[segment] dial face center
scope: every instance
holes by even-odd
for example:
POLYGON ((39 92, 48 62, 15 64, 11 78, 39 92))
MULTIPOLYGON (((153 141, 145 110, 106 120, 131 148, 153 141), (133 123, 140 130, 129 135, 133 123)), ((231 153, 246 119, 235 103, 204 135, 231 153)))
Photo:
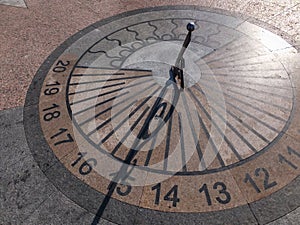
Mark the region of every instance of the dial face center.
MULTIPOLYGON (((300 108, 295 103, 298 99, 296 84, 298 80, 287 71, 287 67, 278 55, 283 49, 293 51, 293 47, 276 35, 271 34, 273 42, 265 42, 263 37, 255 35, 263 29, 236 18, 221 14, 188 8, 174 9, 159 8, 154 11, 148 10, 118 17, 114 20, 97 24, 87 32, 82 34, 66 48, 62 47, 61 52, 48 66, 49 70, 40 73, 36 79, 42 80, 39 90, 28 97, 39 96, 36 114, 42 135, 45 139, 45 144, 55 159, 58 159, 68 178, 70 174, 78 178, 76 182, 87 186, 102 198, 109 190, 114 203, 123 211, 123 207, 138 207, 150 213, 165 213, 176 212, 183 221, 192 213, 215 213, 232 212, 262 201, 268 196, 282 190, 299 175, 299 121, 295 119, 300 108), (176 63, 176 59, 187 36, 187 29, 193 34, 181 61, 184 78, 184 90, 172 78, 169 71, 176 63)), ((33 146, 34 152, 39 150, 33 146)))
MULTIPOLYGON (((122 65, 122 68, 131 69, 150 70, 154 78, 163 86, 170 76, 170 70, 172 66, 175 62, 176 58, 182 47, 181 41, 161 41, 160 42, 147 45, 128 56, 122 65)), ((185 86, 188 88, 199 82, 201 75, 201 66, 198 61, 205 55, 204 46, 197 44, 193 44, 193 42, 185 52, 184 57, 184 75, 186 82, 185 86)))

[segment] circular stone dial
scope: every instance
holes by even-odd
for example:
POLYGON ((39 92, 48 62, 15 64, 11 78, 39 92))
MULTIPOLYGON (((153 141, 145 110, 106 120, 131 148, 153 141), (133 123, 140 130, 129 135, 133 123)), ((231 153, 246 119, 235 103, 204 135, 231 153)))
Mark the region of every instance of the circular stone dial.
POLYGON ((166 212, 207 212, 235 208, 260 200, 283 188, 298 176, 300 167, 299 120, 294 117, 299 110, 297 103, 297 81, 288 72, 280 54, 285 51, 296 51, 287 42, 265 30, 236 18, 199 10, 183 10, 163 9, 130 14, 93 25, 67 47, 61 47, 60 53, 43 77, 43 83, 39 95, 39 121, 48 146, 65 168, 87 185, 105 195, 112 180, 118 183, 111 197, 134 206, 166 212), (169 82, 169 70, 174 63, 187 33, 186 24, 191 21, 196 24, 191 43, 184 56, 185 60, 184 76, 186 88, 181 90, 177 84, 169 82))

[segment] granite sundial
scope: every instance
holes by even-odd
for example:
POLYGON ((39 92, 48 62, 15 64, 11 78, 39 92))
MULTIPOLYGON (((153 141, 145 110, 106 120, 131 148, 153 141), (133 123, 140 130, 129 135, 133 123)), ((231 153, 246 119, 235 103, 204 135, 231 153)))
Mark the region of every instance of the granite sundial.
POLYGON ((300 81, 287 72, 286 65, 278 56, 285 49, 293 50, 292 46, 280 37, 255 25, 234 17, 193 7, 183 6, 150 8, 126 13, 98 22, 77 33, 56 49, 43 64, 36 75, 28 92, 24 114, 27 140, 35 158, 41 168, 53 183, 72 200, 95 214, 95 221, 102 217, 117 223, 113 215, 117 213, 127 217, 132 213, 139 213, 143 224, 183 224, 193 220, 197 225, 206 221, 226 221, 230 224, 240 224, 244 221, 253 222, 252 212, 257 205, 264 205, 265 211, 259 212, 271 221, 280 215, 265 216, 272 207, 281 207, 282 201, 278 200, 299 182, 297 178, 300 172, 300 141, 299 97, 297 85, 300 81), (26 111, 28 105, 36 105, 35 110, 26 111))

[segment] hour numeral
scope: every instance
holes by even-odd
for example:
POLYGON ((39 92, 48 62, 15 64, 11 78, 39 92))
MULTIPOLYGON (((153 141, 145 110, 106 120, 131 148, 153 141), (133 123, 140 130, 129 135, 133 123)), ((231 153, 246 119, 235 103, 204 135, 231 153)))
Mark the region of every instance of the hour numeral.
POLYGON ((59 88, 55 87, 51 88, 49 88, 45 89, 44 93, 46 96, 53 95, 57 94, 59 92, 59 88))
MULTIPOLYGON (((177 203, 181 200, 178 197, 178 185, 174 185, 170 190, 164 197, 165 202, 166 201, 170 201, 172 202, 172 206, 175 207, 177 206, 177 203)), ((161 183, 158 184, 152 187, 152 190, 156 190, 156 194, 154 203, 157 205, 159 205, 160 201, 161 189, 161 183)))
POLYGON ((70 63, 70 61, 63 62, 62 60, 59 60, 56 65, 53 69, 53 72, 60 73, 65 72, 67 68, 66 68, 70 63))
POLYGON ((130 193, 132 189, 131 185, 127 184, 125 185, 121 184, 121 187, 117 187, 116 192, 117 190, 117 193, 121 196, 126 196, 130 193))
MULTIPOLYGON (((216 197, 216 199, 219 203, 224 204, 225 204, 229 203, 231 199, 231 195, 230 194, 227 190, 227 189, 226 185, 222 182, 217 182, 213 185, 213 189, 218 190, 219 190, 219 192, 220 196, 216 197)), ((207 203, 209 206, 212 205, 212 201, 211 198, 207 184, 204 184, 199 190, 200 193, 204 192, 206 197, 207 203)))
MULTIPOLYGON (((53 119, 59 118, 60 114, 60 112, 56 110, 56 111, 46 113, 43 118, 44 118, 44 120, 48 122, 52 120, 53 119)), ((42 110, 45 111, 43 112, 52 110, 60 107, 58 106, 60 105, 55 104, 52 105, 52 106, 42 110)))
MULTIPOLYGON (((255 176, 258 177, 259 177, 261 173, 260 172, 262 171, 264 175, 264 190, 270 189, 271 188, 277 185, 277 183, 278 182, 274 181, 270 183, 269 178, 270 178, 269 173, 265 168, 257 168, 255 171, 255 176)), ((261 191, 255 182, 252 178, 247 172, 244 181, 245 183, 249 182, 253 187, 256 191, 257 193, 261 193, 261 191)))
MULTIPOLYGON (((93 167, 97 165, 97 163, 96 159, 92 158, 89 158, 80 165, 79 169, 79 173, 82 175, 86 175, 90 173, 92 171, 93 167)), ((85 152, 83 153, 79 152, 78 154, 78 158, 70 165, 73 167, 75 167, 84 157, 87 153, 85 152)))
MULTIPOLYGON (((55 146, 65 143, 73 142, 74 140, 71 135, 72 134, 68 133, 66 134, 67 138, 67 139, 62 140, 55 143, 54 144, 55 146)), ((57 133, 51 137, 49 138, 54 139, 55 139, 61 135, 68 131, 68 130, 64 128, 60 128, 58 133, 57 133)))
POLYGON ((49 88, 45 89, 44 93, 46 96, 50 95, 54 95, 58 93, 59 92, 59 88, 57 87, 52 87, 54 86, 59 86, 60 84, 57 80, 55 83, 49 84, 50 83, 46 84, 46 87, 50 87, 52 88, 49 88))

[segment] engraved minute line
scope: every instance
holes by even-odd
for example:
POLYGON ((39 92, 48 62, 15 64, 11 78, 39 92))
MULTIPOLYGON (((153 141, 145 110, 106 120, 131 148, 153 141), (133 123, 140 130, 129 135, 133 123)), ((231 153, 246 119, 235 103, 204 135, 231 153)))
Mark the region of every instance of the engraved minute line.
POLYGON ((77 83, 79 82, 69 84, 70 86, 81 85, 89 84, 94 83, 100 83, 114 81, 119 81, 132 79, 141 78, 153 76, 151 74, 149 75, 145 75, 133 76, 129 77, 115 78, 106 79, 102 80, 98 80, 83 82, 77 83))
POLYGON ((167 132, 166 141, 165 150, 164 159, 163 170, 166 171, 167 171, 168 160, 170 148, 171 136, 172 130, 172 126, 173 114, 170 118, 170 120, 168 122, 167 132))
MULTIPOLYGON (((220 77, 226 77, 243 78, 257 78, 269 80, 280 80, 285 81, 289 79, 287 78, 278 78, 273 75, 268 76, 262 75, 264 76, 256 75, 246 75, 230 74, 226 73, 222 74, 215 73, 211 74, 212 73, 206 73, 204 72, 200 75, 203 75, 205 77, 209 77, 213 76, 220 77)), ((263 72, 265 72, 264 70, 263 72)), ((284 70, 283 72, 285 72, 284 70)))
POLYGON ((154 147, 155 147, 156 139, 157 139, 157 135, 156 134, 153 138, 150 149, 147 154, 146 160, 145 161, 144 166, 148 166, 150 162, 154 147))
POLYGON ((178 118, 179 128, 180 138, 181 150, 182 166, 182 172, 187 172, 187 165, 185 153, 184 142, 184 138, 182 125, 181 118, 181 113, 178 113, 178 118))
POLYGON ((109 88, 117 86, 120 86, 126 84, 126 82, 122 82, 120 83, 119 83, 108 85, 103 86, 95 88, 89 89, 87 89, 83 90, 70 93, 68 93, 69 97, 71 95, 79 94, 87 92, 90 92, 103 89, 109 88))
POLYGON ((93 96, 90 97, 85 99, 82 99, 78 101, 70 103, 70 105, 74 105, 80 103, 90 100, 100 97, 111 94, 117 92, 121 91, 122 90, 130 88, 138 85, 147 83, 148 82, 153 80, 151 79, 150 79, 146 81, 144 80, 140 82, 135 83, 131 85, 129 85, 125 87, 123 87, 113 90, 103 93, 93 96))
MULTIPOLYGON (((194 126, 193 122, 191 118, 190 112, 186 102, 186 98, 183 100, 184 106, 188 120, 189 124, 189 126, 191 129, 191 130, 196 148, 201 166, 202 168, 206 168, 206 166, 205 162, 203 158, 203 154, 201 148, 198 138, 196 135, 195 127, 194 126)), ((184 94, 183 92, 182 97, 185 97, 185 93, 184 94)))
MULTIPOLYGON (((266 64, 274 64, 274 62, 266 61, 261 61, 259 62, 248 63, 234 64, 230 64, 230 62, 223 62, 227 65, 215 66, 214 66, 210 69, 214 70, 230 68, 243 67, 259 65, 262 65, 263 64, 267 66, 266 64)), ((284 70, 284 68, 280 69, 275 69, 278 70, 284 70)), ((236 62, 235 60, 234 62, 236 62)))
MULTIPOLYGON (((253 85, 257 86, 261 86, 269 88, 273 88, 285 90, 289 90, 291 88, 288 86, 273 86, 257 83, 259 82, 252 82, 243 80, 245 79, 240 80, 236 80, 230 79, 230 82, 235 83, 241 84, 239 83, 243 82, 245 84, 253 85)), ((208 74, 202 73, 201 76, 202 80, 204 76, 205 77, 211 77, 213 76, 218 77, 220 76, 225 77, 242 78, 248 78, 246 79, 253 78, 259 78, 264 79, 264 77, 256 77, 258 76, 253 77, 244 75, 231 75, 227 73, 223 74, 208 74)))
POLYGON ((250 143, 246 139, 243 135, 238 132, 232 124, 227 121, 226 120, 216 109, 212 107, 211 109, 215 112, 222 121, 226 123, 226 124, 240 139, 255 153, 257 152, 256 148, 250 143))
POLYGON ((71 106, 77 104, 85 102, 96 98, 101 97, 115 93, 120 91, 124 89, 122 87, 114 90, 113 90, 103 93, 99 94, 95 96, 94 96, 84 99, 79 100, 75 102, 71 102, 69 105, 71 106))
POLYGON ((127 132, 122 138, 119 142, 115 147, 111 153, 111 155, 115 155, 118 150, 120 147, 124 142, 130 134, 131 133, 131 129, 132 131, 138 124, 146 114, 150 108, 148 105, 147 107, 137 119, 133 124, 129 130, 127 132))
POLYGON ((208 71, 213 70, 214 72, 218 71, 222 71, 225 68, 229 68, 233 69, 229 71, 233 72, 263 72, 267 71, 265 72, 272 71, 282 71, 286 72, 284 68, 265 69, 262 69, 265 68, 263 66, 267 66, 266 65, 262 65, 262 66, 264 68, 259 68, 252 69, 246 68, 245 68, 245 64, 244 66, 237 66, 243 68, 245 69, 242 69, 237 69, 232 66, 228 67, 213 69, 215 68, 205 69, 202 71, 208 71))
POLYGON ((218 133, 224 137, 224 140, 230 148, 231 150, 238 159, 241 160, 243 159, 240 155, 237 150, 231 142, 226 136, 225 134, 211 117, 210 115, 199 100, 190 89, 189 92, 189 93, 196 102, 200 108, 205 114, 208 119, 212 122, 213 126, 217 129, 218 133))
MULTIPOLYGON (((84 66, 76 65, 75 68, 90 69, 98 70, 102 70, 104 69, 116 71, 115 69, 109 68, 100 67, 92 66, 84 66)), ((139 70, 130 69, 126 69, 122 68, 122 71, 132 71, 147 72, 151 72, 151 70, 143 70, 139 69, 139 70)))
POLYGON ((207 128, 206 127, 203 121, 197 112, 198 118, 200 123, 202 128, 203 128, 205 135, 213 149, 213 151, 214 151, 221 166, 224 167, 225 165, 225 164, 215 144, 212 138, 210 138, 210 135, 207 128))
MULTIPOLYGON (((240 38, 237 38, 235 39, 234 40, 219 48, 217 52, 219 52, 219 53, 223 51, 223 52, 227 52, 225 51, 228 47, 229 46, 234 45, 232 46, 236 49, 239 49, 244 46, 246 45, 244 43, 240 43, 236 41, 240 41, 240 38), (240 45, 236 46, 235 46, 236 44, 234 43, 238 43, 240 45)), ((216 53, 215 55, 216 51, 216 50, 212 52, 204 57, 203 58, 204 61, 206 58, 213 58, 213 60, 219 60, 219 58, 217 58, 216 53)), ((227 54, 220 54, 219 56, 223 57, 223 56, 227 54)), ((246 42, 245 40, 244 42, 246 42)), ((240 53, 239 51, 238 53, 240 53)), ((230 55, 229 56, 230 58, 230 55)))
POLYGON ((77 77, 93 77, 97 76, 95 77, 100 76, 122 76, 126 74, 123 72, 119 72, 121 73, 111 73, 95 74, 83 74, 85 73, 75 74, 73 72, 72 76, 77 77))
MULTIPOLYGON (((266 101, 262 99, 257 98, 250 96, 247 95, 242 93, 243 92, 238 92, 233 90, 230 88, 228 89, 227 90, 227 91, 238 95, 241 96, 246 97, 244 98, 250 99, 256 101, 260 102, 258 103, 263 103, 279 109, 282 110, 289 112, 290 110, 290 109, 283 107, 279 105, 274 104, 270 102, 266 101)), ((203 79, 201 80, 205 82, 203 83, 213 83, 212 81, 208 81, 208 80, 203 79)))
POLYGON ((223 57, 208 61, 204 62, 209 65, 210 64, 218 62, 230 63, 231 62, 237 62, 245 60, 249 60, 260 57, 264 57, 272 55, 272 54, 269 53, 263 54, 254 53, 256 54, 250 57, 243 57, 244 56, 248 53, 253 53, 253 50, 254 49, 243 52, 238 52, 230 55, 226 55, 223 57), (236 58, 233 59, 233 57, 239 56, 240 54, 242 57, 236 58), (225 60, 227 59, 232 59, 230 60, 225 60))
POLYGON ((118 98, 124 96, 122 95, 127 94, 130 92, 128 91, 124 93, 113 97, 102 102, 96 104, 86 108, 74 113, 72 111, 72 115, 75 116, 76 116, 87 111, 91 109, 98 108, 96 107, 102 106, 102 105, 112 101, 118 98))
POLYGON ((152 98, 152 96, 161 88, 159 87, 151 93, 150 96, 149 96, 132 111, 128 116, 129 117, 127 117, 117 125, 115 126, 113 130, 102 139, 98 145, 100 145, 108 140, 113 134, 114 133, 127 121, 143 106, 152 98))
MULTIPOLYGON (((249 54, 247 53, 255 53, 255 56, 241 58, 242 60, 254 58, 258 56, 266 56, 271 54, 269 53, 262 54, 255 52, 253 52, 253 48, 259 45, 256 44, 258 43, 249 43, 249 40, 246 40, 242 38, 242 42, 240 39, 236 39, 236 40, 230 43, 230 45, 226 46, 226 50, 224 47, 219 48, 217 52, 213 52, 213 54, 211 54, 209 58, 213 58, 205 63, 207 63, 207 64, 224 60, 225 59, 231 59, 236 56, 240 55, 244 56, 249 54), (234 51, 234 53, 230 52, 234 51), (230 46, 231 44, 231 47, 227 47, 230 46), (217 54, 214 53, 219 53, 217 54)), ((204 61, 206 57, 204 57, 204 61)), ((259 47, 256 48, 260 49, 259 47)))
POLYGON ((137 102, 135 101, 132 102, 125 107, 123 108, 117 113, 113 116, 106 120, 102 123, 99 125, 94 129, 87 134, 88 138, 89 137, 96 132, 102 128, 110 122, 111 122, 111 120, 119 116, 123 113, 123 111, 128 109, 128 108, 132 106, 137 102))
POLYGON ((207 86, 211 89, 215 91, 225 95, 226 96, 230 99, 231 99, 235 100, 256 110, 276 119, 280 121, 285 122, 286 120, 273 114, 262 109, 258 107, 254 106, 254 105, 239 99, 233 96, 216 89, 216 88, 211 85, 206 85, 208 84, 204 85, 207 86))
MULTIPOLYGON (((133 101, 129 104, 123 108, 117 113, 113 116, 111 117, 107 120, 102 123, 93 130, 88 133, 87 136, 91 136, 92 134, 96 132, 104 126, 108 124, 111 120, 117 117, 121 114, 122 114, 123 110, 125 110, 127 109, 135 103, 136 103, 136 100, 133 101)), ((155 83, 153 84, 148 87, 137 93, 135 94, 140 94, 155 86, 156 85, 158 85, 155 83)), ((122 103, 127 101, 128 100, 132 98, 132 96, 129 96, 129 97, 123 100, 122 103)), ((92 119, 96 118, 95 116, 91 118, 89 119, 92 119)), ((130 92, 126 92, 127 95, 130 92)), ((124 96, 123 94, 122 96, 124 96)), ((82 123, 81 124, 82 126, 82 123)))
MULTIPOLYGON (((249 125, 240 119, 235 114, 228 110, 225 111, 233 118, 240 123, 254 134, 262 140, 267 143, 271 142, 261 134, 255 130, 249 125)), ((218 106, 219 107, 224 110, 225 110, 223 105, 222 107, 221 104, 216 101, 214 101, 218 106)), ((197 86, 195 86, 195 90, 196 89, 202 93, 204 95, 203 91, 197 86)))
POLYGON ((232 93, 237 94, 246 98, 254 100, 260 102, 264 103, 264 104, 272 106, 279 109, 283 111, 290 112, 290 109, 286 108, 276 104, 274 104, 270 102, 266 101, 262 99, 257 98, 250 96, 247 95, 240 92, 235 91, 231 89, 228 89, 228 91, 232 93))
MULTIPOLYGON (((276 93, 266 92, 266 91, 253 88, 252 88, 248 86, 240 86, 235 84, 229 83, 231 82, 219 81, 218 79, 218 83, 223 84, 227 86, 229 86, 236 87, 236 88, 249 90, 255 92, 255 93, 260 92, 267 95, 276 96, 280 98, 291 100, 292 98, 292 97, 280 95, 276 93)), ((203 80, 211 81, 211 79, 209 79, 201 77, 202 81, 203 80)))
MULTIPOLYGON (((108 123, 114 118, 122 113, 123 110, 125 110, 136 102, 136 100, 132 102, 115 115, 114 116, 113 118, 112 117, 108 120, 105 121, 95 129, 90 132, 89 132, 88 136, 92 135, 94 133, 102 127, 106 125, 108 123)), ((104 111, 106 112, 107 111, 112 109, 112 107, 111 107, 107 109, 84 121, 79 124, 79 126, 81 126, 86 123, 97 118, 98 116, 102 115, 104 111)), ((115 107, 124 103, 131 99, 132 99, 133 96, 132 95, 114 105, 114 107, 115 107)), ((155 83, 145 88, 137 93, 135 94, 140 94, 157 85, 156 83, 155 83)), ((129 91, 120 96, 123 96, 130 93, 129 91)))
MULTIPOLYGON (((267 123, 259 119, 255 116, 254 116, 238 107, 234 104, 231 103, 227 101, 226 104, 237 110, 246 115, 252 119, 253 119, 267 128, 277 133, 280 133, 280 131, 271 126, 267 123)), ((224 110, 225 108, 219 103, 217 102, 219 101, 215 101, 215 102, 218 106, 224 110)), ((196 90, 197 89, 203 93, 203 91, 199 88, 195 86, 196 90)), ((212 98, 214 97, 210 95, 207 96, 210 96, 212 98)))
MULTIPOLYGON (((128 91, 124 93, 111 98, 102 102, 98 103, 80 111, 73 114, 74 116, 78 116, 77 115, 82 113, 86 111, 100 106, 104 104, 112 101, 118 98, 130 93, 129 91, 128 91)), ((81 123, 78 125, 83 125, 84 123, 89 122, 89 121, 94 119, 97 116, 93 117, 92 117, 81 123)), ((116 105, 114 106, 119 105, 123 103, 133 97, 131 96, 122 101, 116 104, 116 105)), ((145 90, 141 91, 141 94, 142 92, 147 90, 155 85, 155 83, 151 85, 146 88, 145 90)), ((103 113, 99 113, 99 115, 97 114, 98 116, 102 114, 103 113)))

